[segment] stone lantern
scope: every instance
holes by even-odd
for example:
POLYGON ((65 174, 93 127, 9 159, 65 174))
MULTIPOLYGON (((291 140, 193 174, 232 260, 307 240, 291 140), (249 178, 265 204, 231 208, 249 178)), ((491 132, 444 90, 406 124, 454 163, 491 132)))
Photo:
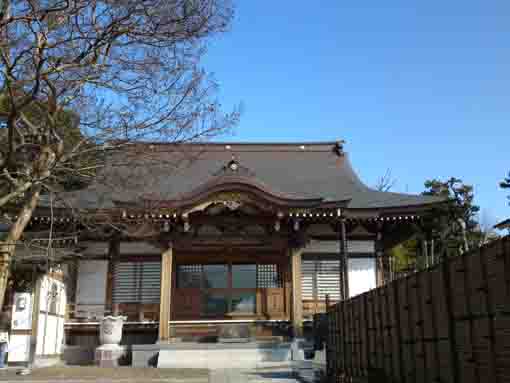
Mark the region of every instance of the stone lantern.
POLYGON ((126 347, 118 345, 122 338, 122 331, 124 322, 127 318, 123 316, 105 316, 100 320, 99 336, 100 346, 96 348, 95 357, 96 364, 101 367, 115 367, 119 365, 119 360, 125 356, 126 352, 126 347))

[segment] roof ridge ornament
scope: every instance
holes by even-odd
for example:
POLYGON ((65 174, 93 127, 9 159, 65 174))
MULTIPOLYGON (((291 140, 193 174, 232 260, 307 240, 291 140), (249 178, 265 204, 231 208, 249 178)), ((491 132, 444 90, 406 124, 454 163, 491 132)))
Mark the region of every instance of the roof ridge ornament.
POLYGON ((234 154, 232 154, 232 158, 230 162, 227 165, 228 168, 232 171, 236 172, 239 168, 239 164, 237 160, 236 159, 234 154))
POLYGON ((343 147, 345 143, 345 141, 343 140, 338 140, 335 144, 333 148, 333 151, 337 156, 342 157, 345 155, 344 149, 343 147))
POLYGON ((214 174, 215 176, 230 175, 235 175, 252 177, 255 176, 255 172, 250 169, 246 167, 241 165, 239 161, 233 153, 231 160, 227 163, 218 171, 214 174))

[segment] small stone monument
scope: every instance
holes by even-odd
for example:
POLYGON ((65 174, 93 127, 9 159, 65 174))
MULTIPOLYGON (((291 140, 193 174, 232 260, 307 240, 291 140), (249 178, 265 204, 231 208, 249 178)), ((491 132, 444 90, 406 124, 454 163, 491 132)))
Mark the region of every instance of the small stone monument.
POLYGON ((123 316, 107 316, 101 319, 99 337, 100 345, 95 352, 95 361, 98 366, 103 367, 118 367, 120 358, 124 357, 126 351, 124 347, 119 345, 122 337, 122 331, 124 322, 127 318, 123 316))
POLYGON ((241 343, 250 341, 250 332, 249 328, 247 324, 221 324, 218 329, 218 341, 221 343, 241 343))

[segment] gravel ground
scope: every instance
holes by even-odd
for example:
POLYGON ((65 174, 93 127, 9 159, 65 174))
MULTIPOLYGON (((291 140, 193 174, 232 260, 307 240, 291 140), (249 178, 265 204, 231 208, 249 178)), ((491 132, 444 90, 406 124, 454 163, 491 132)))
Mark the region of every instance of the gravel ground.
POLYGON ((179 383, 208 383, 208 370, 204 369, 167 369, 123 367, 117 368, 77 367, 50 367, 46 368, 34 369, 30 375, 24 376, 16 375, 17 369, 0 370, 0 382, 37 382, 39 383, 62 382, 76 383, 80 382, 89 383, 93 381, 98 383, 117 382, 133 383, 137 382, 156 382, 179 383))

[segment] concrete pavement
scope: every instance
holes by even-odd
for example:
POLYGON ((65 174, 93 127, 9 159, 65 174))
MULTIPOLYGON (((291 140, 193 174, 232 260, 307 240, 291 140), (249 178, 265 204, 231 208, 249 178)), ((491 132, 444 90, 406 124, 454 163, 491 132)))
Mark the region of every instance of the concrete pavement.
POLYGON ((269 369, 247 370, 235 369, 215 370, 211 370, 209 374, 209 383, 298 383, 298 381, 293 377, 291 369, 288 368, 284 369, 269 369))
POLYGON ((53 367, 33 370, 32 375, 22 376, 16 375, 17 369, 0 370, 0 382, 49 383, 162 383, 290 383, 299 383, 294 377, 291 367, 255 369, 222 369, 208 370, 139 368, 124 367, 118 368, 74 367, 53 367))

